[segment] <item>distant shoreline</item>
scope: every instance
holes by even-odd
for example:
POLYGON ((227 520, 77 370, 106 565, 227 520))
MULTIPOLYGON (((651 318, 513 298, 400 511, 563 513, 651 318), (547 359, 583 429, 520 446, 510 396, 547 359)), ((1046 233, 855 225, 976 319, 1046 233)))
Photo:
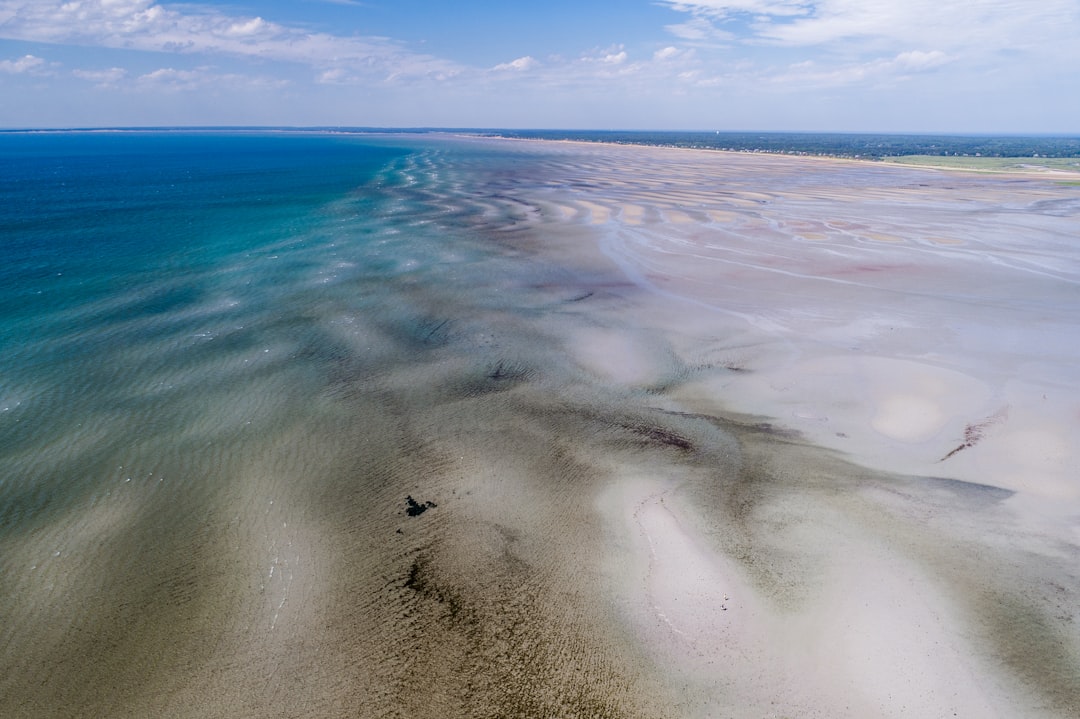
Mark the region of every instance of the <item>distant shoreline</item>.
POLYGON ((1036 175, 1070 182, 1080 174, 1080 137, 1005 136, 876 135, 860 133, 768 133, 512 130, 490 129, 327 127, 206 127, 0 128, 0 137, 18 135, 190 133, 250 135, 265 134, 311 134, 353 136, 400 136, 449 135, 465 138, 590 144, 629 147, 709 151, 855 161, 950 171, 1036 175))
POLYGON ((440 134, 517 139, 576 141, 610 144, 716 150, 801 156, 837 157, 847 159, 896 161, 887 158, 919 157, 941 159, 940 166, 950 169, 968 169, 963 158, 977 165, 995 158, 1024 158, 1042 160, 1075 159, 1080 171, 1080 136, 966 135, 929 134, 766 132, 567 130, 519 130, 498 128, 396 128, 327 126, 293 127, 282 126, 166 127, 18 128, 0 129, 0 135, 19 134, 149 132, 166 132, 386 134, 440 134))
POLYGON ((787 152, 777 151, 685 146, 678 145, 619 142, 600 140, 517 137, 498 135, 476 135, 457 133, 459 137, 534 142, 548 142, 649 149, 660 149, 779 156, 791 158, 843 161, 937 170, 994 174, 1004 174, 1047 176, 1057 175, 1068 180, 1080 174, 1080 157, 996 156, 945 155, 941 156, 923 155, 903 155, 874 158, 836 154, 793 151, 787 152))

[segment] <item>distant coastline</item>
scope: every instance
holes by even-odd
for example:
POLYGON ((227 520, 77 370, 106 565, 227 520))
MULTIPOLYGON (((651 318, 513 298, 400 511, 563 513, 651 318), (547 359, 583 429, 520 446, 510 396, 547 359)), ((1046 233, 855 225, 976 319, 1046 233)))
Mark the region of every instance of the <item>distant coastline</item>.
POLYGON ((562 130, 537 129, 531 130, 487 128, 413 128, 324 126, 302 127, 268 126, 192 127, 15 128, 0 130, 0 134, 72 132, 237 132, 368 134, 453 134, 470 136, 563 141, 572 141, 792 155, 835 157, 848 159, 885 160, 889 158, 920 158, 917 165, 940 164, 951 169, 1009 169, 1000 163, 981 168, 978 158, 1026 158, 1060 160, 1076 159, 1075 169, 1068 163, 1048 163, 1058 170, 1080 171, 1080 136, 847 133, 684 131, 562 130), (949 159, 937 164, 932 158, 949 159))
MULTIPOLYGON (((490 133, 502 137, 528 139, 564 140, 777 154, 833 157, 872 160, 901 157, 980 158, 1029 158, 1078 159, 1076 169, 1080 171, 1080 136, 1017 136, 836 133, 604 131, 501 130, 490 133)), ((953 167, 961 163, 949 163, 953 167)))

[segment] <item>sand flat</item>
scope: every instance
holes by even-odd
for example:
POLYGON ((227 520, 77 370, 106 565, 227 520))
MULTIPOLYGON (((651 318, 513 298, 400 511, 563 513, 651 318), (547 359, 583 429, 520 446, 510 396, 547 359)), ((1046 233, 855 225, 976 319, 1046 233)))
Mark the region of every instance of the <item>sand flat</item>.
MULTIPOLYGON (((0 708, 6 716, 300 716, 705 718, 933 716, 1074 718, 1080 710, 1080 310, 1076 188, 1030 177, 961 174, 836 160, 630 147, 456 138, 484 150, 483 159, 426 139, 377 183, 384 224, 352 226, 326 246, 296 242, 293 270, 263 280, 281 290, 211 336, 188 337, 185 322, 119 396, 132 406, 174 387, 176 421, 119 463, 93 454, 106 438, 128 451, 127 403, 88 428, 13 457, 20 472, 44 461, 105 471, 102 492, 16 528, 0 547, 11 570, 0 633, 9 671, 0 675, 0 708), (145 468, 132 482, 119 464, 145 468)), ((249 278, 246 256, 226 277, 249 278)))
MULTIPOLYGON (((636 174, 643 178, 640 193, 625 185, 617 193, 643 207, 672 199, 672 193, 656 194, 647 178, 665 177, 666 183, 716 187, 712 205, 699 189, 690 194, 706 217, 731 223, 743 216, 749 229, 763 218, 771 220, 769 233, 748 229, 743 237, 720 232, 678 210, 659 208, 666 222, 616 238, 610 250, 631 269, 640 268, 642 285, 667 297, 677 297, 705 312, 751 314, 785 326, 784 331, 762 335, 762 341, 794 341, 809 358, 842 346, 852 360, 876 353, 923 363, 923 372, 948 369, 983 383, 999 370, 1026 359, 1018 336, 1033 330, 1022 318, 1030 315, 1036 327, 1069 327, 1076 301, 1070 290, 1080 279, 1080 268, 1063 242, 1072 219, 1043 214, 1037 207, 1070 200, 1076 191, 1046 182, 988 179, 927 173, 913 176, 870 164, 736 154, 646 149, 636 174), (865 312, 892 314, 867 333, 844 333, 865 312), (756 203, 753 211, 743 215, 728 204, 732 186, 738 197, 756 203), (825 254, 797 241, 801 239, 826 240, 833 249, 825 254), (805 230, 822 224, 844 234, 831 237, 805 230), (798 167, 806 173, 797 188, 784 187, 798 167), (901 219, 918 218, 907 237, 901 219), (746 189, 747 185, 779 187, 769 193, 746 189), (1003 324, 1016 339, 1004 339, 995 328, 1003 324), (978 247, 964 247, 974 233, 982 238, 978 247), (1007 231, 995 224, 1005 213, 1009 218, 1007 231), (785 225, 790 206, 798 220, 785 225), (1015 210, 1026 205, 1033 208, 1029 215, 1015 210), (999 296, 993 287, 1008 288, 999 296), (927 340, 918 341, 915 327, 927 340), (1057 280, 1047 285, 1048 272, 1057 280)), ((905 435, 902 417, 937 412, 946 396, 927 392, 924 397, 884 397, 872 422, 889 439, 905 435)), ((1046 399, 1007 397, 998 383, 991 404, 1038 403, 1044 407, 1069 400, 1049 385, 1046 399)), ((1066 365, 1079 358, 1076 345, 1063 341, 1048 347, 1050 360, 1067 373, 1066 365)), ((855 396, 861 376, 858 372, 846 372, 847 392, 855 396)), ((608 148, 598 154, 634 153, 636 149, 608 148)), ((890 383, 889 371, 873 383, 890 383)), ((1039 343, 1028 344, 1042 360, 1039 343)), ((1080 441, 1075 424, 1066 431, 1080 441)), ((948 465, 931 470, 949 474, 948 465)))
MULTIPOLYGON (((746 539, 720 543, 704 537, 731 532, 731 515, 692 519, 705 509, 671 499, 695 484, 674 472, 642 487, 622 521, 627 533, 640 533, 633 566, 649 565, 647 580, 628 578, 624 589, 642 605, 635 626, 655 648, 658 659, 697 679, 685 716, 709 716, 722 706, 733 716, 761 716, 767 705, 782 714, 840 716, 1059 715, 1080 702, 1079 666, 1080 636, 1064 622, 1049 620, 1065 650, 1055 657, 1063 681, 1043 683, 1022 666, 1005 660, 991 638, 1011 621, 974 598, 997 594, 1003 608, 1035 581, 1034 606, 1049 608, 1056 584, 1072 597, 1080 588, 1063 558, 1080 556, 1080 533, 1066 527, 1080 512, 1080 413, 1080 345, 1074 318, 1080 315, 1080 266, 1068 245, 1080 206, 1075 190, 1032 179, 976 177, 935 172, 906 174, 866 163, 652 149, 581 149, 616 165, 633 154, 638 182, 625 181, 607 202, 631 202, 665 218, 647 226, 615 224, 600 246, 645 293, 628 312, 600 311, 603 322, 633 326, 636 344, 649 332, 681 360, 683 370, 652 368, 666 407, 693 416, 718 417, 737 411, 874 471, 931 482, 925 493, 904 491, 904 500, 854 508, 803 489, 793 474, 790 501, 804 504, 797 535, 781 530, 753 565, 789 554, 805 557, 784 592, 801 597, 791 606, 747 570, 746 539), (984 516, 950 500, 932 511, 957 522, 941 540, 987 552, 988 563, 972 565, 940 544, 929 548, 913 537, 929 528, 922 521, 948 480, 1001 504, 984 516), (682 204, 672 186, 683 187, 702 220, 670 207, 682 204), (895 511, 908 518, 883 534, 871 527, 886 516, 895 511), (1038 580, 1013 569, 1030 550, 1038 580), (718 608, 734 586, 739 596, 726 611, 718 608)), ((787 500, 761 499, 760 522, 792 512, 787 500)), ((874 480, 866 493, 840 480, 864 499, 881 497, 890 480, 874 480)), ((1040 652, 1035 642, 1005 651, 1029 661, 1040 652)), ((636 386, 648 386, 648 367, 639 364, 632 377, 636 386)), ((614 352, 613 367, 627 366, 623 352, 614 352)), ((618 346, 607 329, 605 344, 618 346)))

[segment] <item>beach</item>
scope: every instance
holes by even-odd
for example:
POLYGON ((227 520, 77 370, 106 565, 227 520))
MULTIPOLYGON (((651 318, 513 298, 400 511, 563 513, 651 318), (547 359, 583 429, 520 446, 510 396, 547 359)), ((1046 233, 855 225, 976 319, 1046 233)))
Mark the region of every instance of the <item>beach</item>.
POLYGON ((1029 716, 1075 710, 1078 654, 1069 598, 1076 592, 1077 498, 1076 344, 1071 329, 1078 267, 1068 248, 1078 205, 1074 190, 1004 174, 987 182, 955 173, 898 174, 866 163, 699 152, 610 148, 587 180, 602 190, 560 212, 603 229, 602 249, 645 294, 630 312, 614 311, 624 328, 581 334, 578 363, 599 376, 648 391, 650 408, 693 425, 716 425, 737 436, 736 466, 717 461, 705 479, 622 467, 610 511, 637 559, 638 615, 634 622, 663 665, 701 692, 686 714, 698 716, 1029 716))
MULTIPOLYGON (((90 334, 81 324, 137 304, 134 295, 52 312, 42 338, 21 352, 57 362, 54 376, 12 370, 4 399, 5 462, 28 483, 3 485, 7 523, 0 550, 4 575, 0 710, 5 716, 724 717, 1072 717, 1080 708, 1080 264, 1075 251, 1080 189, 1055 177, 969 173, 823 158, 489 138, 377 136, 380 166, 362 186, 310 212, 320 222, 299 239, 271 237, 184 277, 206 291, 102 328, 110 346, 74 360, 56 348, 90 334), (109 382, 107 409, 78 410, 83 372, 109 382), (48 434, 33 428, 48 397, 48 434), (63 488, 66 499, 44 498, 42 486, 63 488)), ((173 275, 139 297, 179 293, 173 275)))

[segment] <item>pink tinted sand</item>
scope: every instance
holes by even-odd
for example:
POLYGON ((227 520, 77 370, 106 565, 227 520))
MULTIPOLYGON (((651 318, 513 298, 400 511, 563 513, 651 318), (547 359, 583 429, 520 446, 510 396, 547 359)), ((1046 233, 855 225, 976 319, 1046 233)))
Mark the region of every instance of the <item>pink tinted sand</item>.
MULTIPOLYGON (((580 149, 596 155, 593 173, 625 180, 583 202, 559 196, 599 232, 601 248, 647 295, 625 311, 623 329, 578 333, 569 345, 582 366, 603 379, 641 388, 666 383, 672 369, 650 335, 695 371, 668 393, 669 410, 707 415, 733 411, 758 416, 868 468, 897 474, 948 479, 1015 492, 1004 502, 1010 532, 996 538, 993 523, 955 529, 963 540, 1055 560, 1080 548, 1080 291, 1080 262, 1075 254, 1077 189, 1039 180, 971 176, 836 161, 634 148, 580 149)), ((683 682, 686 716, 1052 716, 969 630, 979 623, 945 580, 871 530, 830 516, 838 507, 808 499, 806 512, 820 514, 788 540, 793 552, 812 552, 821 569, 799 603, 779 605, 690 518, 701 511, 678 498, 679 478, 673 470, 650 474, 626 467, 622 482, 597 502, 618 542, 627 549, 618 570, 630 628, 644 639, 659 666, 683 682)), ((1059 640, 1080 661, 1080 635, 1065 625, 1059 640)), ((1016 589, 1022 579, 1002 575, 1000 584, 1016 589)), ((1075 592, 1075 577, 1059 578, 1075 592)))

